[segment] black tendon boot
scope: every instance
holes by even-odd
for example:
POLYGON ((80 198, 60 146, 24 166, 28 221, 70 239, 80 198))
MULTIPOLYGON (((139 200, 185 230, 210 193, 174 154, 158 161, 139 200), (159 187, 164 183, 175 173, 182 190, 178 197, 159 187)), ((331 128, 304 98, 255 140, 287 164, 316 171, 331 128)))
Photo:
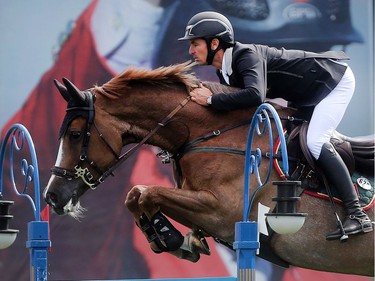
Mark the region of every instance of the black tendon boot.
MULTIPOLYGON (((325 143, 322 148, 321 153, 317 162, 318 166, 322 169, 330 185, 335 186, 337 191, 341 197, 346 213, 346 217, 343 226, 344 230, 347 235, 351 235, 359 233, 364 233, 371 232, 373 229, 372 222, 360 206, 358 196, 353 186, 350 175, 343 161, 331 143, 325 143)), ((325 236, 327 240, 332 240, 339 239, 342 235, 340 228, 339 228, 325 236)))
POLYGON ((154 229, 158 236, 158 239, 165 245, 166 251, 174 251, 178 250, 183 243, 184 241, 184 237, 159 210, 150 220, 154 229))

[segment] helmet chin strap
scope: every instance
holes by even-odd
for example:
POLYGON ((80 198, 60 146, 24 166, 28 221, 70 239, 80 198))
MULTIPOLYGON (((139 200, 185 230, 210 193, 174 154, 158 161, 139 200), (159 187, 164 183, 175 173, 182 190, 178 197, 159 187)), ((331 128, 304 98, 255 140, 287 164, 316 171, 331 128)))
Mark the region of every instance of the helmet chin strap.
POLYGON ((223 48, 221 44, 214 50, 212 50, 210 46, 212 41, 212 39, 205 39, 207 47, 208 52, 206 60, 207 65, 211 65, 213 61, 214 57, 217 52, 223 48))

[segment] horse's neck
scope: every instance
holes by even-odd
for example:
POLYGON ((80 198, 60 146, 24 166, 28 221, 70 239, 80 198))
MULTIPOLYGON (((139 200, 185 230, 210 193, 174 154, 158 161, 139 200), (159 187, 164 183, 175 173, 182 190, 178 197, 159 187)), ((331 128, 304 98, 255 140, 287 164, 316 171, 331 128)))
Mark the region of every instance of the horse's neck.
POLYGON ((143 138, 147 136, 149 132, 156 130, 147 143, 168 150, 173 150, 176 145, 180 145, 189 137, 191 123, 190 119, 197 117, 194 112, 190 112, 192 101, 183 106, 179 105, 184 102, 188 96, 184 91, 180 90, 160 92, 149 89, 147 91, 143 89, 142 91, 131 91, 116 99, 112 99, 106 96, 99 95, 96 102, 97 112, 99 108, 106 115, 106 119, 111 118, 118 121, 115 122, 116 130, 123 135, 124 142, 123 145, 127 145, 130 142, 135 139, 139 141, 143 138))

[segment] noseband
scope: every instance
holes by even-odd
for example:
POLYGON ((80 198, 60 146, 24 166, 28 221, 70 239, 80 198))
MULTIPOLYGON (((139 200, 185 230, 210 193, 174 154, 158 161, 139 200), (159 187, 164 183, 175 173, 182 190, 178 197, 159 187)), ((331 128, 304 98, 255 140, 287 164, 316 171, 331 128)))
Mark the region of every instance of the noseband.
POLYGON ((55 166, 51 169, 52 174, 70 180, 80 178, 88 188, 93 190, 106 179, 109 175, 113 175, 113 171, 117 168, 134 153, 152 136, 156 133, 159 128, 164 127, 177 112, 181 109, 190 101, 191 97, 187 96, 181 103, 160 122, 158 123, 156 127, 147 134, 140 142, 136 144, 119 157, 106 139, 105 139, 103 135, 99 130, 95 122, 95 107, 94 109, 95 95, 90 91, 85 91, 84 93, 88 102, 87 106, 81 107, 71 107, 67 109, 67 111, 78 110, 88 111, 88 116, 86 120, 86 124, 79 162, 75 165, 74 170, 65 169, 61 167, 55 166), (100 137, 116 158, 116 162, 103 173, 96 164, 88 159, 87 152, 91 134, 90 131, 92 124, 93 125, 100 137), (82 163, 88 163, 91 168, 95 169, 95 173, 101 175, 95 180, 89 168, 83 168, 82 163))

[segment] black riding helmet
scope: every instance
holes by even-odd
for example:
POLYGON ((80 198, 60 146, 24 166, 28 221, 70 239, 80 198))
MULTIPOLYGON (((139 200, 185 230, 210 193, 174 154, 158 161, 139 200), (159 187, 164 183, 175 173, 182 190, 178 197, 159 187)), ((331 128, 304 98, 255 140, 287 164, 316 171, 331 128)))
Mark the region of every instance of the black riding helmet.
POLYGON ((207 12, 201 12, 193 16, 189 21, 186 27, 185 36, 178 39, 179 40, 189 40, 199 38, 201 38, 205 40, 207 44, 208 53, 206 61, 208 65, 212 64, 213 58, 217 51, 221 49, 225 49, 229 47, 234 45, 234 34, 232 26, 230 22, 226 17, 219 13, 215 12, 205 11, 207 12), (215 50, 211 50, 210 45, 213 38, 218 38, 220 42, 219 46, 215 50))

